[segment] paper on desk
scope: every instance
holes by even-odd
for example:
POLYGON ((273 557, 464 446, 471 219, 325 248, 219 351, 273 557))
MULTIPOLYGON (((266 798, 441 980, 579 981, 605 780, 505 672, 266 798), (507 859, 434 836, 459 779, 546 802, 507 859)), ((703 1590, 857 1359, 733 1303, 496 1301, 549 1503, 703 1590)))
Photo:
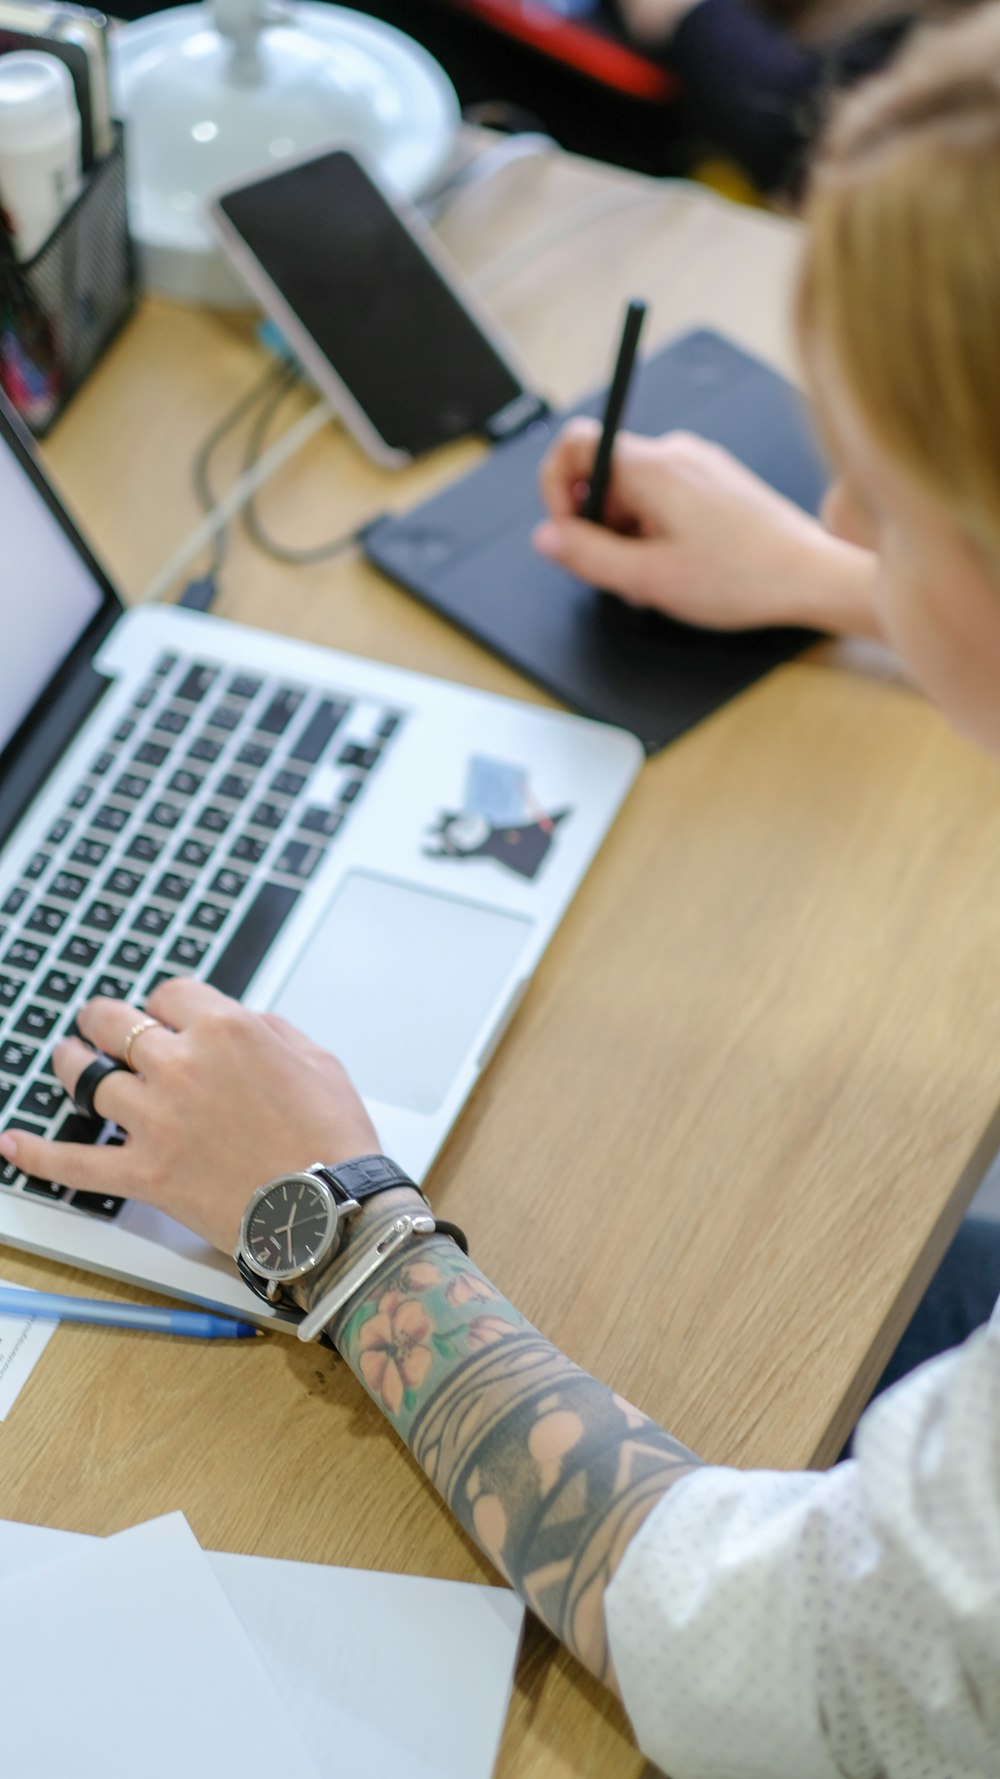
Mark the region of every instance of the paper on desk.
MULTIPOLYGON (((509 1590, 217 1553, 208 1557, 323 1779, 386 1779, 490 1779, 511 1693, 524 1609, 509 1590)), ((0 1520, 0 1579, 93 1541, 77 1535, 0 1520)))
MULTIPOLYGON (((0 1316, 0 1421, 4 1420, 57 1327, 57 1322, 44 1322, 35 1317, 0 1316)), ((0 1286, 14 1283, 0 1279, 0 1286)))
POLYGON ((3 1767, 20 1779, 48 1779, 70 1771, 78 1779, 174 1779, 182 1773, 212 1775, 212 1779, 270 1779, 281 1770, 319 1779, 296 1731, 212 1569, 182 1515, 174 1514, 107 1539, 92 1540, 32 1569, 8 1576, 0 1587, 0 1685, 3 1701, 3 1767))

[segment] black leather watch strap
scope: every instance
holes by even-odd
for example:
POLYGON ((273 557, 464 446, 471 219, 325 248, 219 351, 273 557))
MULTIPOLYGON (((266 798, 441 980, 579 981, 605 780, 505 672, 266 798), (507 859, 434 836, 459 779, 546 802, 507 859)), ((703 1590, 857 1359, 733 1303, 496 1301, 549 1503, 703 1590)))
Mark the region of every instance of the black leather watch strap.
POLYGON ((382 1191, 396 1187, 407 1186, 419 1191, 414 1182, 398 1164, 382 1154, 370 1154, 330 1167, 324 1164, 315 1170, 319 1176, 360 1202, 382 1191))

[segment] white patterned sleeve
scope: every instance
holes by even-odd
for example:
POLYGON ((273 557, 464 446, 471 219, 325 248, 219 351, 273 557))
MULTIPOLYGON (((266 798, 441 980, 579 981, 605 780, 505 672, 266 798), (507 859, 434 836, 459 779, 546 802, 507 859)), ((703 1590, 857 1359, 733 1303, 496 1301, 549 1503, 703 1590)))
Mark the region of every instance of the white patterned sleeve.
POLYGON ((621 1693, 644 1753, 676 1779, 995 1779, 1000 1772, 1000 1323, 996 1318, 961 1348, 919 1369, 878 1399, 861 1419, 852 1459, 825 1473, 743 1472, 706 1466, 671 1488, 631 1542, 605 1600, 610 1644, 621 1693))

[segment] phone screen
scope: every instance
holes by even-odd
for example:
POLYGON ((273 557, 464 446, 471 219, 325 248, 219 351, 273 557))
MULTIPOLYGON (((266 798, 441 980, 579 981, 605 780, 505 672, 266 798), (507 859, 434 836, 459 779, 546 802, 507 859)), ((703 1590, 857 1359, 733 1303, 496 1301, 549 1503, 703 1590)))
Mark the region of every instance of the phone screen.
POLYGON ((349 153, 337 151, 223 196, 218 206, 385 443, 414 455, 481 427, 524 392, 521 383, 404 226, 389 203, 349 153))

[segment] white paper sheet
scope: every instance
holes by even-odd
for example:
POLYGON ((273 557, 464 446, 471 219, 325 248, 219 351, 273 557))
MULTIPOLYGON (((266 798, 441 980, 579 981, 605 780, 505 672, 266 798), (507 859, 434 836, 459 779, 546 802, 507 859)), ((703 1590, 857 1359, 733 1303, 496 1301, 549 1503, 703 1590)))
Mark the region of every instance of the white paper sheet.
MULTIPOLYGON (((0 1316, 0 1422, 5 1419, 57 1327, 58 1322, 44 1322, 35 1317, 0 1316)), ((0 1280, 0 1285, 13 1285, 12 1281, 0 1280)))
POLYGON ((216 1779, 269 1779, 284 1770, 319 1779, 294 1727, 212 1569, 182 1515, 176 1513, 108 1539, 90 1541, 50 1561, 8 1577, 0 1587, 0 1684, 3 1700, 3 1768, 20 1779, 47 1779, 69 1772, 78 1779, 177 1779, 178 1774, 204 1774, 216 1779))
MULTIPOLYGON (((483 1779, 492 1774, 508 1704, 523 1621, 523 1607, 510 1590, 217 1553, 208 1557, 323 1779, 483 1779)), ((50 1529, 0 1521, 0 1579, 93 1541, 50 1529)))

